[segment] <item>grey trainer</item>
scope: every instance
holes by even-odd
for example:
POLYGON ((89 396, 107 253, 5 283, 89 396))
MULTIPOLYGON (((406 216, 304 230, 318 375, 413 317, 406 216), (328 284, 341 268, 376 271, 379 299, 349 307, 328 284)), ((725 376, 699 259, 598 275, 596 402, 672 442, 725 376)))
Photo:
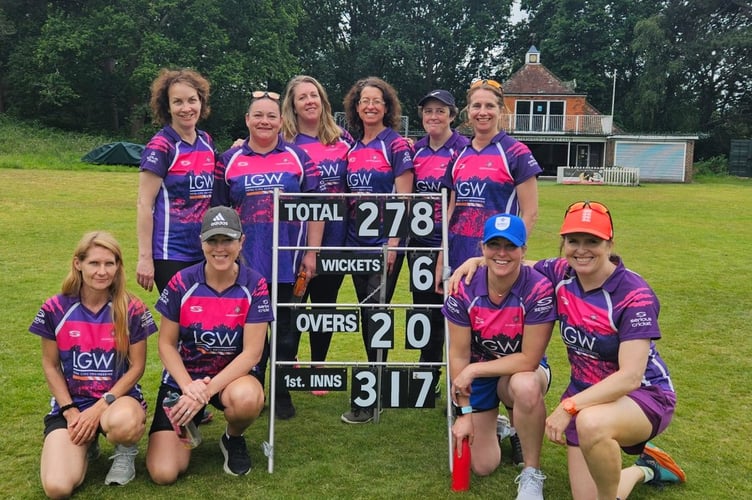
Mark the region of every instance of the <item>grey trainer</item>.
POLYGON ((115 448, 115 453, 110 459, 114 461, 105 479, 105 485, 124 485, 131 481, 135 476, 135 458, 138 453, 137 445, 127 446, 118 444, 115 448))

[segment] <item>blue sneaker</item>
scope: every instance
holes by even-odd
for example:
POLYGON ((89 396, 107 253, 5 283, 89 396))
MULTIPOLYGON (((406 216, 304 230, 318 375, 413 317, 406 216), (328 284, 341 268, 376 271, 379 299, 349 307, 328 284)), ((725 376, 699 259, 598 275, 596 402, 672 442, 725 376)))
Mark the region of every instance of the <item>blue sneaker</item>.
POLYGON ((643 452, 637 460, 635 465, 652 469, 654 473, 654 478, 648 484, 660 486, 666 484, 671 484, 682 483, 686 481, 686 474, 672 458, 669 454, 654 445, 649 441, 645 446, 643 452))

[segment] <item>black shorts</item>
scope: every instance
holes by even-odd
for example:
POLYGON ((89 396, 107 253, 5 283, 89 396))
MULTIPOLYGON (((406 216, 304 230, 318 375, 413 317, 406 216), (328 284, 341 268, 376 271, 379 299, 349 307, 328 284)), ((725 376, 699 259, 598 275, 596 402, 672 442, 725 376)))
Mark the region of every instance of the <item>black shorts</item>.
MULTIPOLYGON (((57 413, 55 414, 49 414, 45 415, 44 420, 44 438, 51 432, 58 429, 67 429, 67 421, 62 414, 57 413)), ((100 433, 104 434, 103 433, 101 426, 98 429, 97 438, 100 433)))
MULTIPOLYGON (((159 431, 168 430, 173 430, 172 424, 166 414, 163 407, 162 402, 169 392, 176 392, 182 394, 181 390, 165 384, 161 384, 155 405, 154 417, 149 432, 149 434, 159 431)), ((211 397, 209 403, 217 409, 223 412, 225 408, 222 404, 218 393, 211 397)), ((199 425, 203 417, 204 406, 192 419, 195 425, 199 425)))

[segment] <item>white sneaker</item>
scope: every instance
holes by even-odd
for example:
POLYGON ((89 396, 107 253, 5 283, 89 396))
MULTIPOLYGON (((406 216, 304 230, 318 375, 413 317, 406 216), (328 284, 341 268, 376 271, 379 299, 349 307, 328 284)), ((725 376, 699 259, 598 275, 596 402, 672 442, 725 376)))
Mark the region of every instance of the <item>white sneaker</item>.
POLYGON ((139 453, 136 445, 129 446, 116 445, 114 454, 110 459, 114 461, 105 479, 105 485, 124 485, 131 481, 135 476, 135 456, 139 453))
POLYGON ((516 498, 518 500, 543 500, 543 483, 546 477, 541 471, 533 467, 526 467, 515 480, 515 483, 518 484, 518 494, 516 498))
POLYGON ((507 416, 503 415, 498 415, 496 425, 496 431, 500 444, 502 440, 508 437, 512 434, 513 429, 507 416))

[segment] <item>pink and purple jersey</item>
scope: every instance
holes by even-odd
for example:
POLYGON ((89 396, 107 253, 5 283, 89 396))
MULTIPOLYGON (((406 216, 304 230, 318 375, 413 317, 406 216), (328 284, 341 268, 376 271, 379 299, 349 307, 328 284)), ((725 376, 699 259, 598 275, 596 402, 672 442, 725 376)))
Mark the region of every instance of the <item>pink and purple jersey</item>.
POLYGON ((507 213, 519 215, 519 207, 516 192, 516 186, 535 176, 541 175, 542 170, 526 145, 513 138, 502 131, 494 137, 489 145, 477 152, 470 144, 462 150, 455 161, 447 171, 446 184, 451 187, 455 195, 455 207, 449 223, 449 264, 453 270, 463 263, 468 258, 480 255, 481 251, 478 243, 482 237, 484 224, 487 219, 498 213, 507 213))
POLYGON ((579 392, 601 381, 619 369, 618 356, 621 342, 637 339, 650 339, 650 350, 642 386, 658 386, 667 391, 674 391, 667 366, 658 354, 653 341, 661 337, 658 321, 659 302, 653 291, 642 277, 624 267, 622 260, 612 256, 617 268, 601 287, 584 293, 574 271, 563 257, 538 261, 534 266, 554 283, 561 336, 566 346, 571 367, 571 376, 568 391, 572 393, 579 392))
MULTIPOLYGON (((348 132, 341 128, 341 138, 332 144, 322 144, 317 138, 302 134, 296 135, 294 143, 304 151, 318 168, 327 193, 346 193, 347 153, 352 146, 354 141, 348 132)), ((344 246, 346 230, 346 221, 326 221, 324 230, 322 246, 344 246)))
MULTIPOLYGON (((454 130, 450 137, 443 146, 436 150, 430 148, 428 135, 421 139, 415 144, 415 153, 413 157, 414 171, 414 189, 416 193, 440 193, 445 186, 444 182, 448 166, 453 162, 463 148, 469 144, 469 139, 454 130)), ((440 247, 442 239, 442 209, 440 200, 435 200, 434 205, 433 215, 434 225, 434 232, 429 236, 421 238, 417 237, 411 238, 413 246, 440 247)))
MULTIPOLYGON (((60 366, 74 404, 82 411, 91 406, 113 387, 129 368, 128 360, 119 358, 117 354, 112 315, 112 303, 109 302, 97 312, 92 312, 83 305, 78 297, 59 294, 48 299, 41 307, 29 329, 30 332, 57 343, 60 359, 60 366)), ((131 298, 128 307, 128 327, 130 345, 143 341, 157 330, 153 317, 147 307, 138 298, 131 298)), ((136 383, 127 394, 143 402, 142 390, 136 383)), ((53 397, 51 401, 51 414, 56 414, 60 407, 53 397)))
POLYGON ((203 215, 209 207, 212 192, 215 157, 214 145, 211 138, 206 132, 198 130, 195 144, 185 143, 171 126, 167 125, 148 142, 142 155, 140 167, 141 171, 149 171, 163 179, 155 201, 153 217, 152 251, 154 260, 198 261, 203 258, 199 236, 203 215))
MULTIPOLYGON (((172 279, 162 293, 155 307, 158 312, 168 319, 179 324, 178 351, 185 367, 193 380, 200 379, 206 376, 214 377, 243 351, 244 327, 246 323, 266 323, 274 320, 266 281, 258 272, 241 264, 235 284, 219 294, 207 285, 204 271, 205 261, 179 271, 172 279)), ((165 369, 162 376, 162 383, 179 389, 177 383, 165 369)))
MULTIPOLYGON (((212 206, 223 205, 235 207, 239 213, 245 237, 243 252, 247 264, 262 274, 270 282, 272 278, 273 221, 273 188, 279 188, 281 192, 292 193, 309 192, 326 193, 319 169, 302 149, 280 139, 274 150, 265 154, 257 154, 250 149, 247 139, 240 147, 232 148, 221 155, 216 167, 212 206)), ((307 246, 307 224, 296 221, 280 221, 278 246, 307 246)), ((278 283, 293 283, 302 258, 302 251, 287 250, 278 252, 278 283)))
MULTIPOLYGON (((395 192, 395 179, 404 173, 413 169, 412 157, 413 153, 412 147, 407 140, 392 129, 386 128, 373 140, 367 145, 358 140, 348 154, 347 175, 347 184, 350 192, 367 194, 372 193, 382 194, 395 192)), ((383 229, 383 220, 379 224, 378 236, 364 236, 357 233, 356 213, 357 205, 362 201, 357 198, 348 198, 349 214, 348 230, 346 241, 347 246, 380 246, 386 243, 388 239, 383 229)), ((379 199, 376 203, 383 206, 384 200, 379 199)), ((383 214, 385 210, 379 210, 379 214, 383 214)))
POLYGON ((501 304, 497 306, 489 299, 487 272, 477 272, 473 277, 469 286, 460 281, 458 292, 448 297, 442 309, 444 316, 452 323, 471 329, 471 362, 488 361, 511 354, 521 352, 524 326, 556 321, 554 291, 551 282, 541 274, 528 266, 522 265, 520 271, 520 275, 501 304))

